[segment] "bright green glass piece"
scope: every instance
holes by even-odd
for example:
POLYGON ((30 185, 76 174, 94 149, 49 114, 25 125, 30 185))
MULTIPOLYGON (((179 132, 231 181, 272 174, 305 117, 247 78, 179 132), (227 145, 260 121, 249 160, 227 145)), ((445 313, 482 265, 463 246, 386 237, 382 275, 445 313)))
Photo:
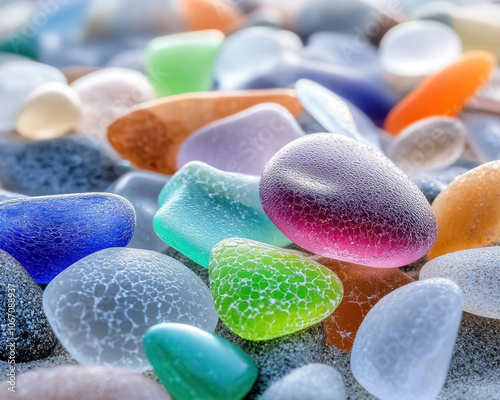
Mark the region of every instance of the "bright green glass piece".
POLYGON ((177 400, 241 400, 252 387, 257 377, 258 372, 257 367, 249 355, 236 346, 221 337, 192 326, 174 323, 163 323, 149 328, 144 337, 144 346, 145 352, 157 375, 169 393, 177 400))
POLYGON ((220 317, 230 330, 241 337, 250 340, 268 340, 298 331, 321 321, 332 313, 340 303, 343 295, 343 287, 339 278, 330 270, 295 251, 282 249, 247 239, 233 238, 222 241, 213 248, 210 257, 210 286, 216 309, 220 317))
POLYGON ((153 227, 158 236, 169 245, 204 267, 208 268, 210 251, 216 244, 225 239, 233 237, 244 237, 279 246, 287 246, 292 242, 280 232, 264 212, 259 198, 259 177, 222 171, 201 162, 195 161, 184 165, 169 181, 163 189, 159 197, 160 208, 153 221, 153 227))
POLYGON ((150 80, 156 92, 159 97, 196 91, 209 91, 212 87, 213 67, 221 44, 225 37, 223 33, 217 30, 205 30, 164 36, 153 39, 148 44, 146 50, 146 69, 150 80))

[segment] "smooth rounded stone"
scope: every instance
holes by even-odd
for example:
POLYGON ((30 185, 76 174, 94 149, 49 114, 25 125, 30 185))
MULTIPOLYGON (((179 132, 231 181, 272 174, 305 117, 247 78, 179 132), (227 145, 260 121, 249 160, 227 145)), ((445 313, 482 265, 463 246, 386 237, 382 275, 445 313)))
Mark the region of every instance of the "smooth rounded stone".
POLYGON ((300 39, 295 33, 285 30, 280 30, 268 27, 251 27, 235 33, 224 40, 217 58, 214 69, 214 75, 219 89, 224 90, 235 90, 253 80, 256 75, 265 75, 274 64, 285 54, 291 51, 296 53, 302 49, 302 44, 300 39))
POLYGON ((259 400, 346 400, 347 398, 343 379, 337 369, 331 366, 323 364, 310 364, 296 369, 286 376, 273 384, 263 393, 259 400))
POLYGON ((445 381, 453 351, 462 314, 462 293, 457 284, 447 279, 430 279, 411 283, 393 291, 378 302, 365 318, 356 336, 351 356, 351 368, 356 380, 373 395, 382 400, 397 399, 418 400, 435 399, 440 391, 445 381))
POLYGON ((206 91, 212 89, 212 70, 221 44, 226 36, 217 30, 205 30, 169 35, 156 38, 149 42, 146 49, 146 69, 150 80, 158 97, 162 97, 189 92, 206 91))
POLYGON ((285 146, 267 164, 260 181, 260 196, 264 210, 276 226, 293 242, 311 252, 344 261, 381 268, 393 268, 408 264, 424 256, 434 243, 437 233, 436 221, 428 202, 412 181, 398 168, 379 152, 363 144, 340 135, 320 133, 305 136, 285 146))
POLYGON ((309 113, 314 118, 329 132, 336 133, 358 141, 367 144, 364 138, 358 131, 350 110, 346 103, 334 93, 322 86, 312 81, 305 79, 300 79, 295 85, 297 97, 303 106, 309 113))
POLYGON ((500 241, 500 209, 499 205, 500 189, 500 161, 493 161, 475 168, 455 179, 433 202, 432 209, 437 220, 438 232, 436 242, 427 255, 430 260, 448 253, 464 250, 483 247, 500 241))
POLYGON ((320 264, 309 259, 297 251, 282 249, 248 239, 232 238, 218 243, 213 249, 210 255, 210 285, 215 305, 221 319, 230 330, 242 338, 255 341, 268 340, 290 334, 320 322, 333 312, 341 302, 343 293, 342 283, 334 273, 320 264))
POLYGON ((216 335, 188 325, 173 323, 162 323, 152 327, 145 333, 144 344, 145 351, 159 378, 168 391, 178 400, 241 400, 253 386, 258 374, 257 367, 251 357, 245 353, 238 347, 216 335))
POLYGON ((42 291, 33 279, 18 261, 5 251, 0 250, 0 280, 2 284, 0 288, 0 299, 4 311, 0 316, 0 360, 8 362, 12 366, 19 363, 41 359, 48 355, 54 347, 57 340, 43 311, 42 302, 42 291))
POLYGON ((469 101, 489 80, 496 66, 495 57, 490 53, 478 50, 464 53, 456 61, 437 72, 429 76, 395 106, 391 110, 384 122, 384 127, 387 132, 396 135, 409 125, 421 119, 433 116, 442 116, 455 117, 469 101))
POLYGON ((334 272, 342 282, 344 290, 342 301, 335 311, 323 321, 326 334, 326 342, 342 350, 351 351, 357 331, 365 317, 378 301, 391 292, 398 288, 414 281, 411 277, 398 268, 372 268, 319 256, 313 256, 312 259, 334 272))
POLYGON ((119 195, 100 193, 80 194, 23 198, 0 202, 0 248, 6 251, 18 260, 38 283, 49 283, 55 276, 75 262, 88 255, 105 248, 127 245, 132 237, 135 227, 135 212, 129 201, 119 195))
POLYGON ((324 31, 314 33, 308 38, 307 45, 304 50, 307 57, 317 60, 352 68, 375 78, 380 79, 381 75, 381 70, 379 61, 377 48, 370 43, 364 38, 351 34, 324 31))
POLYGON ((194 325, 209 331, 214 331, 218 319, 209 290, 199 277, 178 261, 159 253, 153 251, 115 247, 96 252, 80 260, 57 276, 44 291, 43 304, 46 315, 57 337, 74 358, 81 364, 95 364, 120 367, 135 370, 145 370, 150 366, 141 345, 145 332, 149 327, 162 322, 176 322, 194 325))
POLYGON ((119 368, 76 365, 78 366, 60 366, 53 368, 43 368, 27 372, 17 376, 15 393, 9 391, 7 382, 0 385, 0 391, 5 394, 4 400, 66 400, 70 399, 87 400, 172 400, 164 388, 150 379, 138 374, 119 368))
POLYGON ((265 214, 259 199, 259 177, 222 171, 214 168, 204 163, 195 161, 187 164, 174 175, 165 186, 159 196, 160 209, 154 218, 153 227, 158 236, 169 245, 205 267, 209 267, 209 254, 213 247, 222 240, 233 237, 241 237, 256 240, 278 246, 290 245, 290 241, 279 231, 265 214), (191 221, 187 225, 184 221, 191 221), (179 219, 180 214, 183 218, 179 219))
POLYGON ((202 128, 188 137, 182 144, 177 155, 177 164, 179 168, 191 161, 202 161, 214 167, 222 170, 260 176, 266 164, 273 155, 286 144, 304 135, 304 133, 294 118, 287 109, 277 104, 267 103, 252 107, 241 112, 219 120, 202 128))
POLYGON ((431 205, 438 195, 456 178, 478 165, 474 163, 475 164, 455 164, 445 168, 429 171, 413 176, 412 179, 428 200, 431 205))
POLYGON ((5 134, 0 137, 0 180, 7 189, 32 196, 102 191, 119 177, 122 173, 114 158, 96 146, 84 135, 74 134, 51 140, 37 141, 29 141, 14 134, 5 134))
POLYGON ((134 207, 136 214, 136 228, 133 236, 127 247, 164 252, 168 247, 155 233, 153 227, 153 219, 155 214, 158 210, 158 197, 161 191, 170 178, 163 175, 150 172, 140 171, 126 173, 105 190, 112 193, 122 196, 131 202, 134 207))
POLYGON ((459 37, 451 27, 439 22, 422 20, 405 22, 394 27, 385 34, 379 46, 380 63, 386 75, 385 78, 392 87, 401 94, 405 94, 419 84, 423 78, 444 68, 456 60, 462 52, 462 45, 459 37))
POLYGON ((155 100, 133 108, 125 115, 113 123, 108 130, 108 139, 116 151, 124 158, 134 163, 137 167, 170 175, 177 171, 177 153, 181 144, 190 134, 219 119, 224 118, 258 104, 271 102, 279 104, 286 108, 293 116, 297 116, 302 110, 293 90, 285 89, 275 90, 243 91, 215 91, 183 94, 155 100))
POLYGON ((411 176, 434 169, 444 168, 453 164, 463 154, 467 139, 467 132, 463 123, 455 118, 441 117, 430 117, 418 121, 410 125, 399 134, 397 136, 391 144, 387 152, 387 156, 401 169, 411 176))
POLYGON ((29 60, 13 61, 0 64, 0 131, 9 131, 15 129, 17 115, 25 100, 29 93, 38 87, 45 83, 52 82, 66 83, 66 79, 63 73, 54 67, 29 60))
POLYGON ((463 115, 463 121, 467 129, 468 136, 468 140, 474 152, 482 162, 486 162, 500 160, 500 117, 494 114, 482 113, 472 113, 463 115))
POLYGON ((76 92, 71 88, 65 84, 56 82, 50 82, 42 85, 38 87, 27 96, 18 114, 16 124, 16 130, 22 136, 34 140, 45 140, 60 137, 70 132, 76 128, 80 115, 80 110, 81 102, 76 92))
POLYGON ((489 318, 500 319, 500 247, 489 247, 476 249, 464 250, 443 255, 425 264, 420 272, 420 280, 431 278, 446 278, 455 281, 461 289, 464 295, 464 311, 477 315, 489 318))
POLYGON ((211 29, 216 29, 226 33, 230 33, 236 30, 243 23, 243 16, 239 8, 233 1, 219 0, 179 0, 179 6, 182 20, 186 22, 189 30, 195 31, 211 29))
POLYGON ((2 201, 20 198, 26 197, 25 195, 9 191, 5 190, 0 188, 0 202, 2 201))
POLYGON ((137 71, 121 68, 104 68, 86 75, 74 81, 71 85, 82 101, 81 116, 78 126, 79 132, 88 136, 99 145, 109 148, 106 137, 107 128, 113 122, 125 114, 129 108, 144 102, 151 100, 155 97, 153 89, 147 77, 137 71))

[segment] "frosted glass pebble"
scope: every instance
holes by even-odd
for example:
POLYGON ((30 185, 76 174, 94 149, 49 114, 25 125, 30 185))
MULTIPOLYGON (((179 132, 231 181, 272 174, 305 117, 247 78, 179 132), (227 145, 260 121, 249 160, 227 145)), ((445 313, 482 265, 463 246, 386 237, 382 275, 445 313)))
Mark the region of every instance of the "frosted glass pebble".
POLYGON ((310 364, 294 370, 284 377, 270 386, 258 400, 346 400, 347 398, 343 378, 336 368, 325 364, 310 364))
POLYGON ((216 168, 227 171, 255 175, 260 175, 269 159, 286 144, 300 137, 304 134, 294 118, 287 109, 278 104, 266 103, 249 108, 241 112, 219 120, 204 127, 191 135, 182 143, 177 156, 177 164, 179 168, 191 161, 202 161, 216 168))
POLYGON ((351 369, 357 381, 373 395, 382 400, 428 400, 435 399, 444 384, 453 351, 462 314, 462 293, 457 284, 447 279, 429 279, 408 284, 392 292, 379 301, 365 317, 356 336, 351 356, 351 369))
POLYGON ((24 103, 17 116, 16 129, 19 134, 29 139, 36 140, 52 139, 65 135, 76 128, 80 114, 80 99, 74 90, 70 87, 64 84, 55 82, 51 82, 40 86, 30 93, 26 98, 24 103))
POLYGON ((500 116, 486 113, 475 113, 471 114, 463 114, 463 121, 467 129, 469 143, 481 162, 486 162, 498 160, 500 159, 500 116))
POLYGON ((380 43, 379 54, 381 65, 387 75, 387 79, 398 92, 404 93, 416 86, 424 77, 440 70, 447 66, 457 59, 463 50, 460 39, 453 29, 446 25, 435 21, 410 21, 398 25, 389 30, 380 43))
POLYGON ((457 283, 464 293, 464 311, 484 317, 491 318, 500 319, 500 247, 489 247, 459 251, 446 254, 430 261, 424 265, 420 272, 420 279, 436 278, 437 277, 450 279, 457 283))
POLYGON ((113 122, 127 112, 128 108, 155 98, 153 89, 146 76, 136 71, 119 68, 105 68, 86 75, 73 82, 71 86, 78 94, 82 102, 82 115, 78 125, 79 131, 110 148, 106 137, 107 127, 113 122))
POLYGON ((25 195, 9 191, 5 190, 0 188, 0 202, 2 201, 26 197, 25 195))
POLYGON ((136 212, 136 228, 133 236, 127 247, 164 252, 169 246, 155 234, 153 227, 153 219, 155 214, 158 210, 158 198, 159 194, 169 179, 167 176, 151 172, 141 171, 134 171, 126 174, 121 177, 105 190, 124 197, 132 203, 136 212))
POLYGON ((17 115, 28 94, 41 85, 48 82, 55 82, 66 83, 66 79, 63 73, 59 70, 53 67, 36 62, 35 61, 14 61, 0 64, 0 131, 8 131, 15 128, 17 115))
POLYGON ((443 168, 453 164, 462 154, 465 148, 467 133, 464 125, 457 119, 445 117, 430 117, 414 123, 400 132, 388 148, 387 155, 397 166, 410 175, 421 173, 434 169, 443 168))
POLYGON ((179 262, 167 256, 152 251, 123 248, 110 248, 95 253, 78 261, 56 277, 47 287, 44 293, 43 304, 46 315, 56 335, 64 346, 79 363, 113 366, 135 370, 146 370, 149 365, 142 347, 143 335, 150 326, 164 322, 177 322, 196 326, 204 330, 213 331, 217 323, 218 317, 213 304, 209 289, 193 272, 179 262))

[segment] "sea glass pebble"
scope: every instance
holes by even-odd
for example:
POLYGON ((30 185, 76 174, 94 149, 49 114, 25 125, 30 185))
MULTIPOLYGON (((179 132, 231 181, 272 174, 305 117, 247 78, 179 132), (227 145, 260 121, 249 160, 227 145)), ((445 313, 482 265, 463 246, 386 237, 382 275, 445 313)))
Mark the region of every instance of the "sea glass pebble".
POLYGON ((320 133, 305 136, 287 145, 271 158, 263 173, 260 184, 260 196, 264 210, 277 227, 292 241, 305 249, 324 256, 373 267, 390 268, 406 265, 424 256, 434 243, 437 232, 436 222, 428 202, 412 181, 399 169, 379 152, 363 144, 340 135, 320 133))
POLYGON ((267 162, 274 154, 286 144, 304 135, 302 130, 292 115, 283 107, 277 104, 267 103, 252 107, 241 112, 215 122, 206 126, 189 136, 182 144, 177 155, 177 163, 179 168, 191 161, 202 161, 214 167, 222 170, 260 176, 267 162))
POLYGON ((78 126, 79 132, 91 137, 98 143, 106 143, 106 134, 108 126, 116 119, 124 115, 130 107, 151 100, 155 97, 153 89, 146 76, 136 71, 122 68, 104 68, 81 77, 73 82, 71 86, 77 93, 82 102, 82 114, 78 126))
POLYGON ((130 202, 121 196, 101 193, 88 193, 84 194, 23 198, 0 202, 0 248, 6 251, 18 260, 38 283, 48 283, 59 273, 80 259, 94 252, 108 247, 125 246, 131 240, 135 227, 135 212, 130 202))
POLYGON ((468 140, 475 153, 482 162, 486 162, 500 160, 500 116, 486 113, 463 114, 463 121, 467 129, 468 136, 468 140))
POLYGON ((454 118, 444 117, 430 117, 418 121, 410 125, 397 135, 387 151, 387 156, 401 169, 411 176, 433 169, 444 168, 454 163, 462 154, 466 145, 467 134, 465 126, 458 120, 454 118))
POLYGON ((252 239, 279 246, 285 246, 291 243, 274 225, 265 214, 259 199, 259 177, 222 171, 201 162, 195 161, 187 164, 178 171, 165 186, 159 196, 160 208, 154 219, 153 225, 157 235, 168 244, 194 261, 208 268, 210 251, 219 241, 232 237, 241 237, 252 239))
POLYGON ((419 279, 438 278, 446 278, 455 281, 461 289, 464 295, 464 311, 477 315, 489 318, 500 319, 500 247, 485 248, 465 250, 447 254, 432 260, 424 265, 420 272, 419 279))
POLYGON ((16 379, 15 393, 8 390, 8 383, 0 384, 0 391, 3 395, 2 400, 67 400, 71 399, 90 400, 172 400, 163 387, 147 377, 119 368, 105 367, 101 366, 68 365, 52 368, 43 368, 21 374, 16 379))
POLYGON ((242 17, 241 12, 236 2, 224 0, 180 0, 179 5, 181 12, 181 16, 191 30, 196 31, 210 29, 217 29, 224 32, 230 32, 236 29, 242 22, 242 17))
POLYGON ((215 305, 221 319, 229 329, 244 339, 256 341, 272 339, 298 331, 321 321, 333 312, 342 300, 343 289, 341 281, 331 270, 295 251, 282 249, 248 239, 232 238, 218 243, 213 249, 210 256, 210 285, 215 305))
POLYGON ((430 260, 445 254, 461 250, 483 247, 500 241, 500 201, 500 161, 492 161, 471 170, 457 178, 433 201, 432 208, 437 220, 438 232, 436 242, 427 255, 430 260))
POLYGON ((155 214, 158 210, 158 196, 162 189, 168 181, 168 177, 163 175, 150 172, 140 171, 134 171, 126 174, 121 177, 105 190, 108 192, 122 196, 131 202, 134 207, 136 214, 136 228, 133 236, 127 247, 163 252, 168 246, 156 234, 153 229, 153 219, 155 214))
POLYGON ((65 67, 61 68, 61 70, 65 76, 67 80, 68 84, 70 84, 82 77, 93 72, 97 71, 99 68, 90 66, 68 66, 70 67, 65 67))
POLYGON ((391 134, 395 135, 412 123, 427 117, 440 115, 452 117, 457 115, 467 103, 472 96, 481 88, 486 85, 495 67, 496 62, 494 56, 490 53, 478 50, 465 53, 456 61, 438 72, 428 77, 393 108, 385 120, 385 129, 391 134))
POLYGON ((134 370, 146 370, 149 365, 141 345, 144 334, 150 326, 163 322, 179 322, 197 326, 208 331, 214 331, 218 318, 208 288, 195 274, 182 264, 169 257, 153 251, 123 248, 109 248, 92 254, 77 262, 56 277, 44 291, 43 304, 46 315, 56 335, 75 360, 82 364, 95 364, 119 367, 134 370))
POLYGON ((80 115, 80 100, 76 92, 68 86, 62 83, 56 82, 44 84, 38 87, 27 96, 23 105, 18 114, 16 124, 16 129, 19 134, 29 139, 36 140, 52 139, 65 135, 76 128, 80 115))
POLYGON ((0 188, 0 202, 2 201, 26 197, 25 195, 9 191, 5 190, 0 188))
POLYGON ((2 134, 0 138, 0 180, 7 189, 29 195, 35 196, 87 192, 103 191, 124 172, 113 157, 92 143, 86 136, 79 134, 73 134, 51 140, 35 141, 30 141, 15 134, 2 134))
POLYGON ((364 318, 377 302, 392 291, 415 280, 398 268, 373 268, 340 261, 320 256, 314 256, 312 259, 328 268, 336 274, 342 282, 344 290, 342 301, 335 311, 324 322, 327 343, 333 345, 342 350, 351 351, 357 331, 364 318))
POLYGON ((51 66, 27 60, 25 60, 7 62, 0 65, 0 131, 8 131, 14 129, 16 125, 16 117, 25 100, 27 95, 39 86, 45 83, 52 82, 66 83, 66 79, 61 71, 51 66))
POLYGON ((241 400, 251 388, 257 377, 257 367, 251 357, 245 353, 238 347, 218 336, 195 327, 183 324, 173 323, 163 323, 151 327, 146 333, 144 339, 144 348, 149 360, 153 366, 157 375, 168 391, 177 400, 241 400))
POLYGON ((323 364, 309 364, 296 369, 269 387, 258 400, 346 400, 347 398, 343 378, 336 368, 323 364))
POLYGON ((448 370, 462 314, 462 293, 457 284, 447 279, 430 279, 412 283, 397 289, 380 300, 365 318, 356 336, 351 356, 351 369, 357 381, 373 395, 382 400, 430 400, 436 398, 444 383, 448 370))
POLYGON ((207 30, 203 31, 182 33, 155 38, 146 47, 146 67, 148 75, 158 97, 162 97, 181 93, 210 90, 212 86, 212 70, 220 46, 225 37, 219 30, 207 30))
POLYGON ((393 84, 394 88, 404 94, 415 87, 424 77, 437 72, 455 61, 460 55, 462 51, 462 45, 460 39, 453 29, 441 22, 421 20, 423 21, 411 21, 400 24, 389 30, 380 43, 379 51, 380 63, 386 74, 386 79, 393 84))
POLYGON ((177 169, 177 152, 182 142, 192 133, 208 124, 258 104, 272 102, 284 106, 292 115, 296 116, 303 110, 292 91, 284 88, 276 90, 216 92, 193 93, 167 97, 146 103, 133 109, 127 114, 113 123, 108 130, 108 139, 118 153, 135 164, 139 168, 151 170, 169 175, 174 173, 177 169))
POLYGON ((0 300, 3 305, 4 312, 0 314, 0 360, 6 361, 12 366, 14 361, 18 363, 26 362, 43 358, 51 352, 55 345, 57 340, 43 311, 42 302, 42 291, 33 279, 17 260, 5 251, 0 250, 0 280, 3 284, 0 288, 0 300))

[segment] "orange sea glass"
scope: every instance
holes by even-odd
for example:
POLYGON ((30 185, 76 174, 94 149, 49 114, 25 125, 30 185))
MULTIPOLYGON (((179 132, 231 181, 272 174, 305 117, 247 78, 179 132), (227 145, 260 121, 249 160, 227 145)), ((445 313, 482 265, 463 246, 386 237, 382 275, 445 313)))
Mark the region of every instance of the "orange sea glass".
POLYGON ((428 254, 428 258, 432 259, 451 252, 475 248, 483 247, 500 241, 500 161, 494 161, 482 165, 469 171, 456 179, 444 190, 437 196, 432 205, 438 226, 438 233, 436 242, 428 254))
POLYGON ((483 51, 470 51, 462 55, 457 61, 435 74, 428 77, 415 89, 396 105, 390 112, 385 121, 385 129, 394 136, 409 125, 421 119, 437 115, 453 117, 459 113, 469 100, 479 89, 487 84, 495 68, 496 62, 493 54, 483 51))
POLYGON ((333 314, 324 320, 324 325, 327 337, 326 342, 342 350, 351 351, 355 336, 363 320, 367 314, 381 298, 398 288, 414 281, 415 280, 398 268, 373 268, 336 260, 320 256, 313 256, 312 259, 332 270, 340 279, 344 288, 344 295, 342 301, 333 314))
POLYGON ((233 31, 242 23, 243 19, 242 15, 237 6, 228 0, 180 0, 180 6, 181 12, 190 30, 200 30, 217 29, 225 33, 233 31))
POLYGON ((131 109, 129 113, 112 123, 108 129, 108 137, 109 141, 116 151, 124 158, 134 163, 137 167, 170 175, 177 171, 176 158, 179 147, 186 137, 200 128, 214 121, 242 111, 255 105, 268 102, 277 103, 288 109, 292 115, 296 116, 301 113, 302 108, 295 96, 295 92, 290 89, 265 89, 267 90, 201 92, 176 95, 155 100, 145 103, 131 109))

